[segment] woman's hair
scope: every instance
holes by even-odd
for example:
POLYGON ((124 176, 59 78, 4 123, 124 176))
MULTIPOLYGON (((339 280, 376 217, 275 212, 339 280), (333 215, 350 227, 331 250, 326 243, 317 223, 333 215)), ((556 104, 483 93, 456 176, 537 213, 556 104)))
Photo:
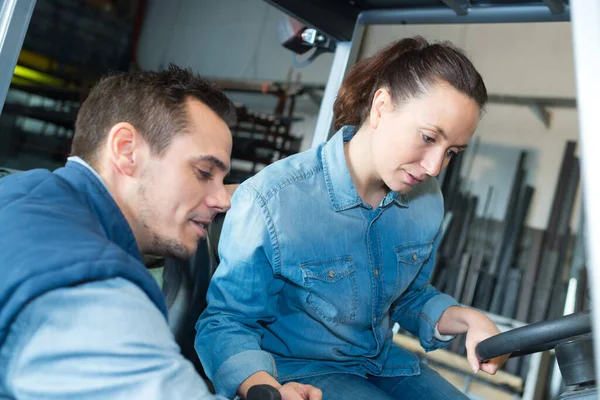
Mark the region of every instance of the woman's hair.
POLYGON ((379 88, 387 88, 390 92, 395 105, 399 105, 404 101, 420 96, 434 84, 445 83, 474 100, 482 110, 487 102, 487 91, 482 78, 464 52, 448 42, 430 44, 421 36, 399 40, 387 46, 371 57, 360 61, 351 69, 343 82, 334 105, 335 126, 337 130, 345 125, 361 126, 366 120, 369 114, 373 97, 379 88))

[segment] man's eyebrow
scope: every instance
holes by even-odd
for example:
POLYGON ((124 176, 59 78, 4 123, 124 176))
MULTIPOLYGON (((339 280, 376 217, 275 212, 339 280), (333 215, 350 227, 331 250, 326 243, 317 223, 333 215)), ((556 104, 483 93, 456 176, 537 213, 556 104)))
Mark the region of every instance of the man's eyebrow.
POLYGON ((192 160, 193 163, 206 162, 210 163, 214 166, 226 173, 229 172, 229 168, 227 164, 220 159, 212 155, 203 155, 201 156, 193 157, 192 160))

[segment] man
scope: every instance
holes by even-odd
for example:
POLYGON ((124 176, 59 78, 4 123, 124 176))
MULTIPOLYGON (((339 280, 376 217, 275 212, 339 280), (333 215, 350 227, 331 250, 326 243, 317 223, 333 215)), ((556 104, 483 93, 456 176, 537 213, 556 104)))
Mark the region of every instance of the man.
POLYGON ((77 118, 71 156, 65 167, 53 172, 35 169, 0 179, 0 398, 21 399, 215 399, 189 362, 181 356, 166 321, 166 305, 160 289, 142 263, 141 254, 190 258, 215 214, 226 211, 231 204, 222 180, 229 171, 232 139, 227 122, 234 117, 234 106, 218 89, 189 71, 172 66, 167 71, 123 73, 104 78, 96 85, 82 105, 77 118))

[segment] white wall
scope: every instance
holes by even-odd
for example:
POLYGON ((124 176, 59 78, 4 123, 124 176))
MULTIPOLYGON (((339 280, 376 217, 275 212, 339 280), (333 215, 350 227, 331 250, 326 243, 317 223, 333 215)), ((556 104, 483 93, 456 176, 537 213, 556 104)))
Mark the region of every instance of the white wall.
MULTIPOLYGON (((293 53, 282 46, 277 32, 279 21, 287 16, 262 0, 150 0, 139 44, 138 58, 141 68, 148 70, 161 70, 171 62, 192 68, 206 77, 219 78, 285 81, 291 66, 293 53)), ((318 106, 307 97, 300 97, 297 102, 295 115, 304 119, 293 126, 293 133, 304 138, 302 149, 309 149, 316 124, 318 106)), ((298 72, 302 83, 324 84, 328 77, 333 58, 332 54, 323 54, 307 67, 293 70, 292 78, 295 82, 298 72)), ((272 112, 275 105, 275 97, 255 95, 231 95, 233 100, 242 102, 250 109, 261 112, 272 112)))
MULTIPOLYGON (((390 42, 399 38, 419 34, 431 40, 449 40, 461 48, 465 49, 484 78, 490 94, 557 97, 575 97, 575 88, 570 23, 547 23, 543 24, 509 24, 394 26, 373 26, 368 29, 364 42, 361 57, 371 55, 390 42)), ((550 129, 546 129, 542 123, 528 108, 510 105, 488 104, 488 110, 475 133, 481 138, 479 149, 474 160, 471 176, 474 192, 481 197, 479 212, 483 210, 483 201, 489 185, 494 185, 495 195, 492 205, 494 218, 503 219, 519 152, 523 149, 528 150, 530 155, 527 165, 528 180, 536 189, 527 224, 536 228, 546 228, 557 180, 563 152, 566 140, 578 140, 577 113, 575 109, 551 109, 553 116, 550 129)))
MULTIPOLYGON (((285 17, 283 13, 261 0, 150 0, 147 14, 139 45, 138 57, 142 68, 150 70, 163 69, 169 61, 194 68, 206 76, 226 78, 277 80, 284 81, 291 63, 293 53, 281 46, 277 32, 279 20, 285 17)), ((303 83, 324 83, 327 79, 332 60, 332 54, 324 54, 309 66, 300 70, 303 83)))
MULTIPOLYGON (((162 69, 170 62, 191 67, 207 77, 244 79, 285 80, 291 65, 292 53, 281 46, 277 32, 277 23, 285 15, 261 0, 151 0, 138 51, 139 62, 144 69, 162 69)), ((361 57, 370 55, 391 41, 402 37, 420 34, 431 40, 449 40, 467 51, 484 77, 489 93, 530 96, 575 97, 575 90, 570 23, 548 23, 540 24, 423 25, 379 26, 367 28, 361 57)), ((496 186, 492 217, 499 219, 503 218, 517 158, 521 149, 529 149, 528 180, 537 189, 527 223, 533 227, 542 228, 546 226, 566 140, 578 138, 576 109, 553 109, 552 127, 547 130, 528 108, 514 106, 490 104, 477 132, 482 140, 472 168, 475 192, 483 197, 489 185, 496 186)), ((298 115, 305 117, 305 121, 296 125, 293 131, 304 137, 303 150, 310 146, 318 108, 311 100, 301 99, 298 104, 298 115)), ((332 55, 323 55, 308 67, 300 70, 303 83, 326 83, 332 60, 332 55)), ((232 96, 257 111, 272 111, 275 99, 258 96, 232 96)))

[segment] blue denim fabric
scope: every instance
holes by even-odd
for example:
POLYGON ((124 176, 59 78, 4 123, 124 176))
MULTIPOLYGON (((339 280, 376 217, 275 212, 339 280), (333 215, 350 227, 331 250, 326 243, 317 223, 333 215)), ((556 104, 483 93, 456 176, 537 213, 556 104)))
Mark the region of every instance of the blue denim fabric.
POLYGON ((9 329, 6 341, 0 349, 0 398, 27 400, 76 400, 80 399, 99 400, 111 399, 180 400, 225 400, 221 396, 213 396, 190 362, 183 358, 164 317, 160 311, 137 285, 121 277, 53 290, 35 298, 20 313, 9 329))
POLYGON ((421 365, 421 373, 415 376, 381 377, 369 376, 365 378, 356 375, 346 374, 332 374, 315 376, 298 380, 300 383, 312 385, 321 389, 324 400, 434 400, 468 400, 467 396, 447 381, 435 371, 424 365, 421 365))
POLYGON ((458 302, 427 284, 434 265, 434 255, 438 245, 443 214, 443 201, 437 180, 431 179, 417 186, 407 195, 390 192, 376 209, 364 203, 357 193, 346 163, 343 143, 354 135, 355 127, 345 127, 328 142, 319 147, 275 163, 242 184, 233 196, 231 209, 226 216, 219 247, 220 263, 212 280, 207 296, 208 306, 197 323, 196 349, 208 376, 214 382, 217 393, 231 397, 246 378, 258 371, 266 371, 282 381, 336 372, 362 375, 395 376, 418 375, 421 371, 415 354, 392 344, 392 327, 395 322, 419 337, 424 348, 429 351, 448 344, 434 337, 435 325, 444 311, 458 302))

